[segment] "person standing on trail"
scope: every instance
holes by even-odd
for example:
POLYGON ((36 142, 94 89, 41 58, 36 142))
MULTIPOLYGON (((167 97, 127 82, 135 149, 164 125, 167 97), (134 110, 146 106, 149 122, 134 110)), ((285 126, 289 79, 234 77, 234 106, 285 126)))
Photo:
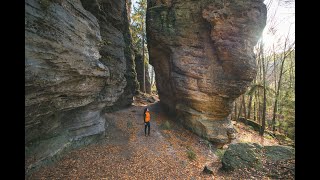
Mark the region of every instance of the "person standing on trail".
POLYGON ((150 120, 151 116, 150 118, 150 113, 148 108, 147 107, 144 111, 144 117, 145 131, 145 136, 147 136, 147 127, 148 129, 148 136, 150 136, 150 120))

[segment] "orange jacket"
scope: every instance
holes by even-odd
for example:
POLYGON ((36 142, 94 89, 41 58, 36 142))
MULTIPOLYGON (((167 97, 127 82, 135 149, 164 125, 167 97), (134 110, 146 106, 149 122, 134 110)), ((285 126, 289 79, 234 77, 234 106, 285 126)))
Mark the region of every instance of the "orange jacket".
POLYGON ((149 122, 150 120, 150 113, 147 111, 146 111, 144 120, 145 122, 149 122))

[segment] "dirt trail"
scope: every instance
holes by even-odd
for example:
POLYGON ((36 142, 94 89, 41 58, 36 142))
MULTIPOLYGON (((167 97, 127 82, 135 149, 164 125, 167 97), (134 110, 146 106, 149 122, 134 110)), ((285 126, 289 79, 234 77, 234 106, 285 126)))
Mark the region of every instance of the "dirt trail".
POLYGON ((157 102, 153 104, 145 102, 140 99, 136 99, 134 106, 112 113, 106 113, 107 124, 105 137, 100 142, 73 150, 67 153, 58 161, 52 165, 47 166, 40 169, 31 175, 28 179, 223 179, 224 174, 218 170, 221 166, 220 159, 213 153, 214 149, 211 144, 192 133, 173 121, 166 114, 157 102), (147 103, 151 113, 151 131, 149 136, 144 136, 144 126, 142 113, 147 103), (213 168, 214 175, 203 174, 202 171, 205 165, 213 168), (171 126, 167 131, 159 127, 167 120, 171 126), (193 160, 189 159, 186 151, 192 151, 197 157, 193 160))

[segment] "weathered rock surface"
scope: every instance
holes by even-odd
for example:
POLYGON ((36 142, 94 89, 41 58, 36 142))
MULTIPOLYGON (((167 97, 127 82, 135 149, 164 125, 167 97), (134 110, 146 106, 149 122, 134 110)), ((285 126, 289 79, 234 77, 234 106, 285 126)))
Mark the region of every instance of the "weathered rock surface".
POLYGON ((222 163, 223 169, 228 170, 232 170, 240 168, 253 167, 257 168, 261 167, 262 163, 261 161, 262 157, 262 146, 258 144, 254 143, 238 143, 236 144, 230 144, 228 148, 224 154, 222 159, 222 163))
POLYGON ((111 108, 127 106, 132 103, 133 95, 137 89, 136 74, 134 68, 134 61, 125 0, 114 1, 110 0, 99 1, 91 0, 40 0, 26 0, 25 5, 25 138, 26 160, 26 174, 31 169, 41 164, 50 158, 58 154, 80 140, 85 138, 89 141, 104 133, 106 122, 103 112, 111 108))
POLYGON ((241 118, 238 119, 239 121, 247 125, 252 127, 255 131, 259 132, 261 128, 261 125, 258 123, 252 120, 241 117, 241 118))
POLYGON ((282 160, 286 160, 294 158, 295 154, 295 149, 293 147, 287 146, 265 146, 265 154, 267 158, 270 162, 277 162, 282 160))
POLYGON ((230 144, 224 155, 222 159, 222 168, 227 171, 231 170, 247 168, 253 168, 258 170, 268 163, 279 163, 282 161, 290 160, 295 158, 295 149, 291 147, 287 146, 262 146, 258 144, 254 143, 238 143, 236 144, 230 144))
POLYGON ((161 102, 171 112, 175 113, 180 121, 199 135, 217 144, 225 144, 235 137, 235 132, 230 121, 230 116, 233 101, 244 92, 257 73, 253 49, 259 38, 266 23, 266 7, 262 0, 229 0, 225 1, 217 0, 180 0, 170 1, 148 0, 147 19, 147 36, 150 62, 155 68, 157 88, 161 102))

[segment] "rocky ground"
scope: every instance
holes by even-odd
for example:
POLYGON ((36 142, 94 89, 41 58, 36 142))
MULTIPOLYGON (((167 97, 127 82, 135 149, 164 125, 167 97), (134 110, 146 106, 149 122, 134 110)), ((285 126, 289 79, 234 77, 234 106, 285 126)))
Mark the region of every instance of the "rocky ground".
MULTIPOLYGON (((107 132, 102 140, 97 143, 73 150, 65 154, 61 159, 54 163, 45 167, 41 168, 26 179, 268 179, 277 178, 294 179, 294 160, 289 160, 276 165, 272 164, 267 164, 263 167, 267 169, 265 172, 248 169, 225 172, 221 170, 221 158, 225 148, 217 150, 212 144, 189 131, 173 121, 174 119, 165 114, 159 104, 157 96, 140 96, 135 97, 134 103, 131 107, 115 112, 106 114, 108 122, 107 132), (151 111, 151 135, 146 137, 144 134, 144 128, 142 115, 143 109, 147 106, 151 111), (208 174, 203 172, 205 166, 212 170, 212 174, 208 174)), ((259 138, 257 133, 239 123, 234 125, 239 133, 234 143, 239 142, 255 142, 264 145, 276 145, 277 141, 266 138, 259 138)))

